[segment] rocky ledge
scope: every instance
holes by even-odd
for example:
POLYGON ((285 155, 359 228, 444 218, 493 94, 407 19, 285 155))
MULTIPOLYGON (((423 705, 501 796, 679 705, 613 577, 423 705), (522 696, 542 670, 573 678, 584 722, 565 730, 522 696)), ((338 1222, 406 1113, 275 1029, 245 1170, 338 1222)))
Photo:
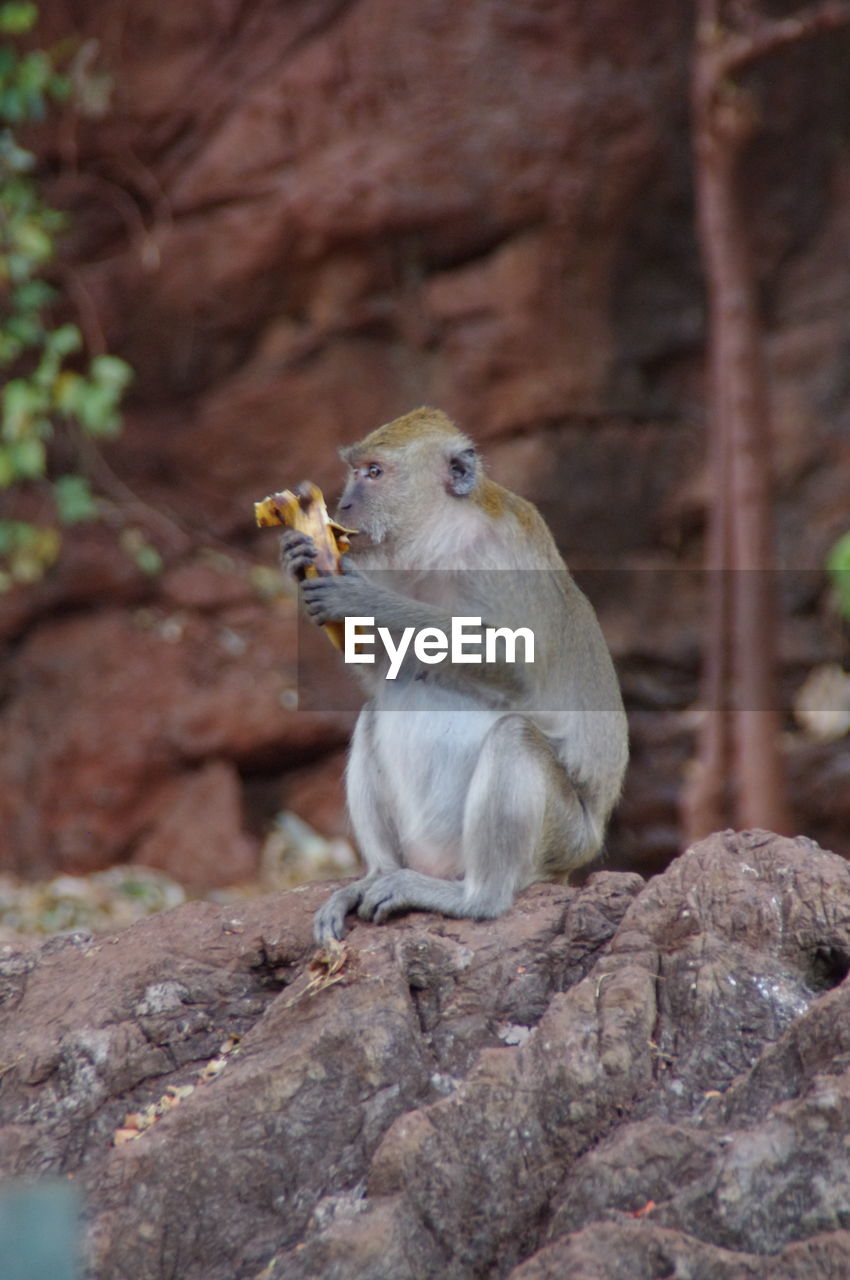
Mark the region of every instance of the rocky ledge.
POLYGON ((672 1275, 786 1280, 850 1274, 850 932, 850 866, 811 843, 758 832, 724 833, 699 843, 647 884, 637 875, 600 872, 581 888, 534 886, 502 920, 474 924, 415 913, 383 927, 356 925, 338 953, 315 962, 310 919, 327 888, 315 885, 233 907, 191 902, 106 938, 72 935, 2 953, 0 960, 0 1174, 29 1180, 53 1173, 75 1179, 85 1205, 87 1267, 96 1280, 275 1280, 417 1280, 435 1276, 639 1280, 672 1275))

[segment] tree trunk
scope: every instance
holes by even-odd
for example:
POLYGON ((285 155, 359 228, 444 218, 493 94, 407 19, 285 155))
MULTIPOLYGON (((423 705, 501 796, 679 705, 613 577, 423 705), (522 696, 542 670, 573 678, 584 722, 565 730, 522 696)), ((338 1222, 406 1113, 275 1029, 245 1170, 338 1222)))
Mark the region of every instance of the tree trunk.
POLYGON ((731 821, 738 826, 760 826, 786 833, 792 829, 780 745, 781 720, 777 703, 776 646, 777 618, 772 521, 771 438, 767 376, 764 363, 756 283, 747 232, 738 197, 738 159, 753 127, 749 99, 739 91, 728 94, 722 71, 724 33, 718 25, 713 0, 701 0, 694 72, 693 113, 698 229, 705 270, 708 307, 708 416, 713 497, 707 537, 710 611, 704 692, 706 717, 700 745, 700 763, 685 804, 690 839, 731 821))

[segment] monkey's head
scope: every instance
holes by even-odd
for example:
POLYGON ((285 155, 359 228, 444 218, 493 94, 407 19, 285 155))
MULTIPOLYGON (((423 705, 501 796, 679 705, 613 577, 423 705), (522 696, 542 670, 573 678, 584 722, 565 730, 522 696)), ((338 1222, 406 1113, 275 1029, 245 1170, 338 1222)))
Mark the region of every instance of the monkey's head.
POLYGON ((338 506, 339 521, 362 532, 373 545, 413 536, 426 518, 429 526, 441 516, 441 509, 473 494, 480 480, 480 466, 473 444, 442 411, 422 407, 374 430, 358 443, 341 450, 341 456, 351 470, 338 506))

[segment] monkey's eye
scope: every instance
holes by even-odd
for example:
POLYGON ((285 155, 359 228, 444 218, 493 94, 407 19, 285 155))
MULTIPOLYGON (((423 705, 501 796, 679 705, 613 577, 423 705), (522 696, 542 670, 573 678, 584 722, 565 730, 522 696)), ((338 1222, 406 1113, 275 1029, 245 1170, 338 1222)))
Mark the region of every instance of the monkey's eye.
POLYGON ((368 466, 366 474, 372 480, 378 479, 383 473, 383 469, 378 464, 374 463, 368 466))

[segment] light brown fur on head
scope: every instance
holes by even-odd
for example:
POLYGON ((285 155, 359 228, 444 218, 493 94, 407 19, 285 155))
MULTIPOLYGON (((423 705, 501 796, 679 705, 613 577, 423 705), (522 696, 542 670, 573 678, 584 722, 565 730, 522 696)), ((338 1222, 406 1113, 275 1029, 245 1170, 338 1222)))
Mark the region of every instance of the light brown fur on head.
POLYGON ((402 560, 407 567, 525 568, 564 567, 544 521, 533 505, 487 477, 471 440, 441 410, 423 406, 373 430, 362 440, 340 451, 352 471, 337 513, 341 522, 357 527, 363 534, 353 554, 362 559, 368 548, 371 567, 400 567, 402 560), (386 564, 378 566, 374 548, 381 545, 386 564), (363 473, 375 463, 381 469, 375 478, 363 473))
MULTIPOLYGON (((474 447, 473 441, 441 410, 423 406, 377 428, 353 447, 359 460, 366 460, 366 456, 388 450, 395 450, 414 444, 427 446, 432 443, 444 443, 459 450, 474 447)), ((482 472, 470 497, 488 517, 500 521, 509 513, 526 532, 540 523, 536 509, 527 501, 492 481, 482 472)))
POLYGON ((456 445, 459 449, 472 447, 472 441, 458 429, 444 412, 430 407, 421 407, 377 428, 356 444, 341 450, 341 457, 350 465, 355 465, 385 451, 393 451, 410 446, 439 441, 456 445))

